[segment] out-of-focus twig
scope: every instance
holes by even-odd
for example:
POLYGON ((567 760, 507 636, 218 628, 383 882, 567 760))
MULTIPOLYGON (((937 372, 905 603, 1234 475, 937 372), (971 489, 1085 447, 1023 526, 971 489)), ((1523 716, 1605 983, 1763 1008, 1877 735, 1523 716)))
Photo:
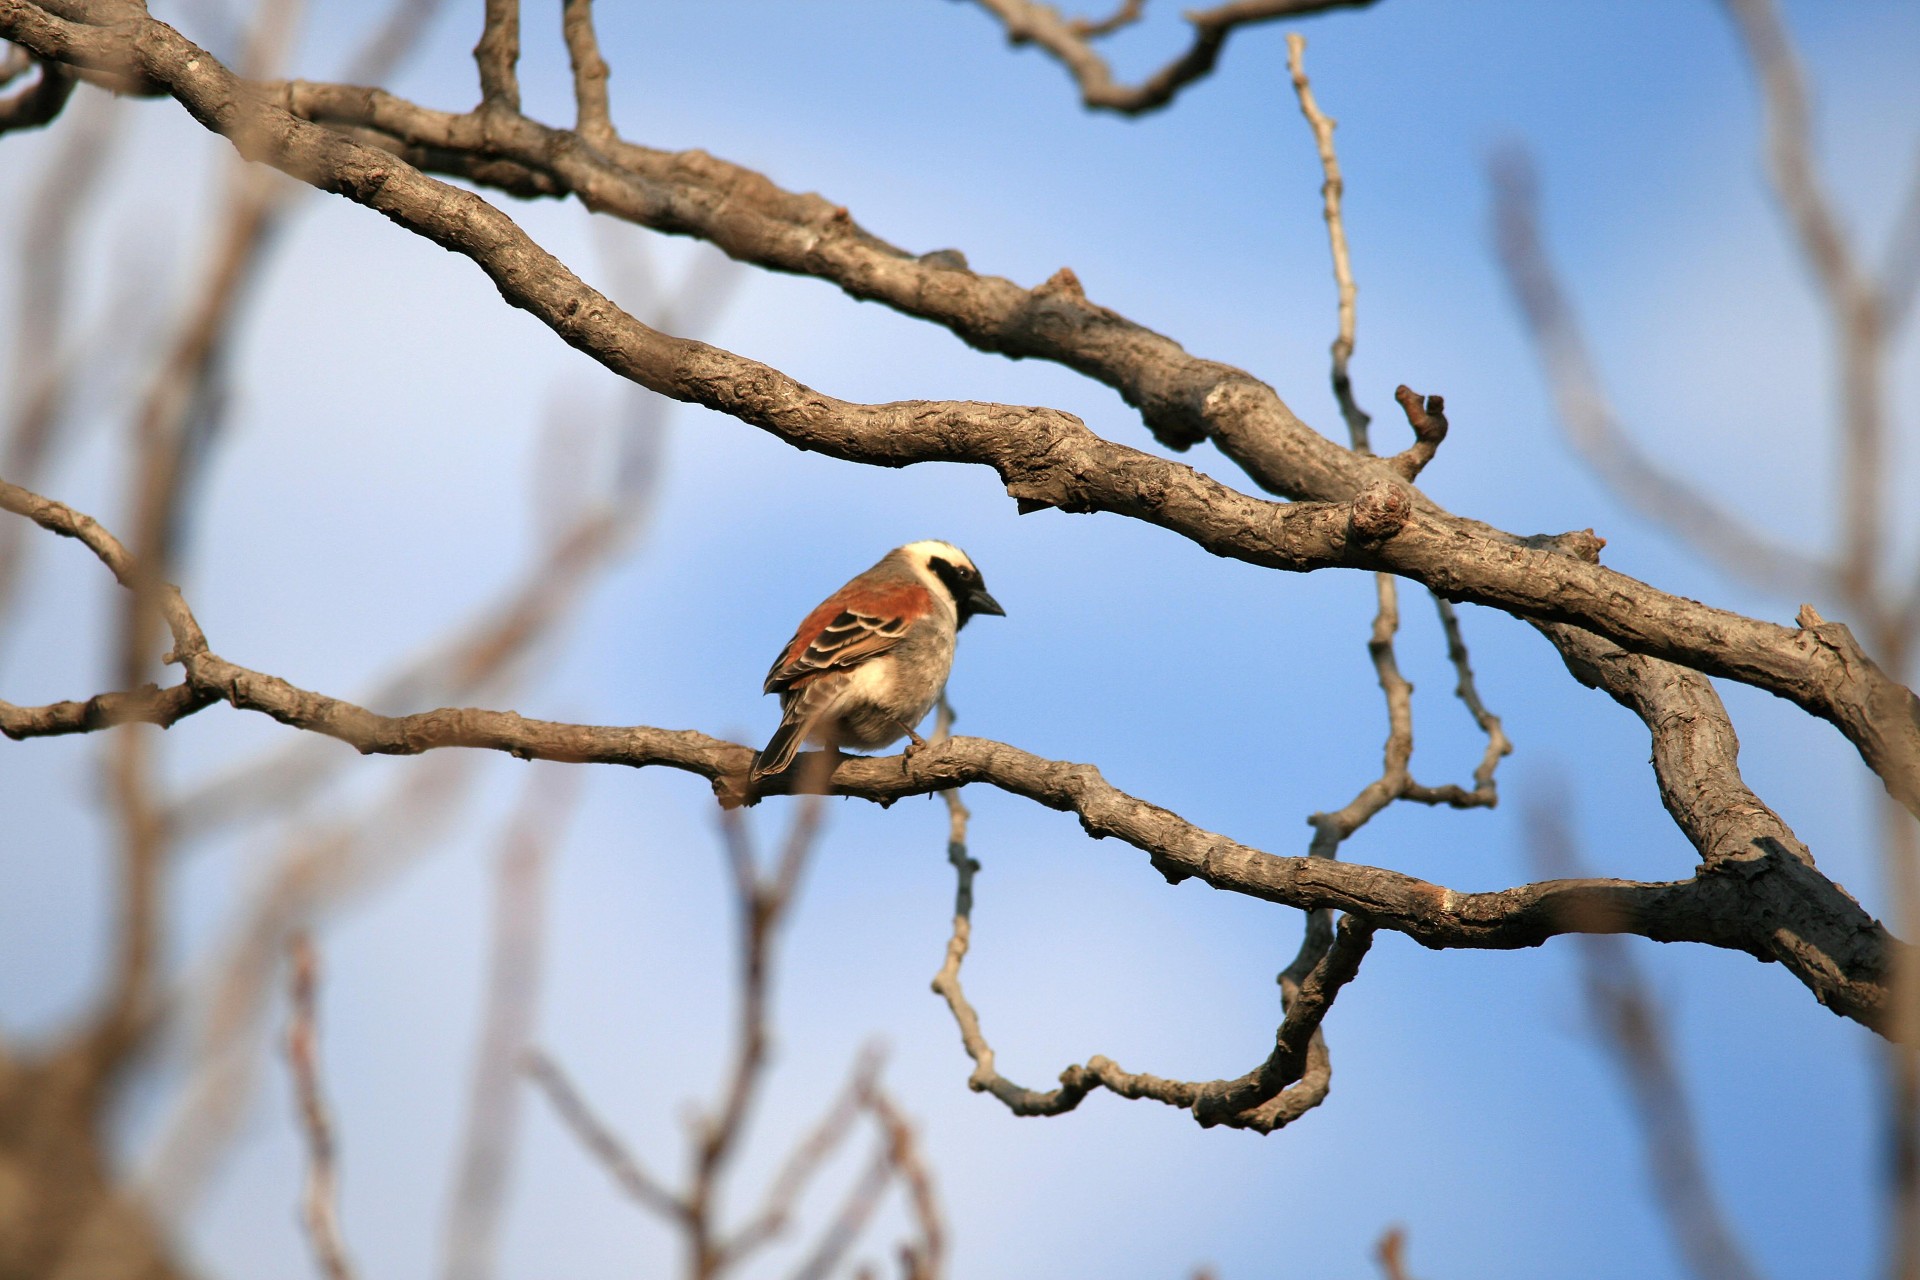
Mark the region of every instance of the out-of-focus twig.
MULTIPOLYGON (((78 79, 70 69, 57 63, 39 62, 37 78, 34 83, 0 99, 0 134, 42 127, 57 118, 71 96, 78 79)), ((9 54, 21 52, 15 47, 9 46, 9 54)))
POLYGON ((865 1102, 886 1133, 888 1157, 897 1177, 905 1184, 919 1239, 902 1247, 904 1280, 937 1280, 944 1272, 946 1244, 945 1226, 930 1168, 922 1157, 911 1124, 885 1091, 875 1083, 869 1086, 865 1102))
POLYGON ((1042 0, 975 0, 1002 24, 1011 45, 1034 44, 1061 63, 1074 78, 1087 108, 1137 116, 1167 106, 1186 86, 1210 74, 1231 34, 1240 28, 1337 9, 1368 6, 1374 0, 1236 0, 1183 14, 1192 31, 1187 49, 1136 85, 1120 84, 1106 58, 1094 48, 1094 41, 1128 25, 1139 16, 1140 4, 1128 0, 1117 13, 1103 20, 1070 19, 1042 0))
POLYGON ((1405 1264, 1406 1233, 1401 1227, 1395 1226, 1385 1231, 1376 1245, 1375 1257, 1380 1267, 1383 1280, 1413 1280, 1405 1264))
MULTIPOLYGON (((1839 554, 1831 588, 1867 631, 1869 650, 1890 669, 1906 676, 1920 642, 1920 590, 1902 600, 1887 516, 1905 496, 1891 474, 1887 359, 1893 340, 1907 319, 1920 266, 1920 172, 1916 172, 1877 279, 1865 264, 1819 174, 1814 154, 1811 100, 1799 60, 1774 0, 1725 0, 1760 85, 1766 123, 1766 153, 1772 186, 1831 321, 1836 361, 1840 437, 1839 554)), ((1893 1280, 1920 1280, 1920 959, 1909 951, 1900 956, 1893 983, 1896 1024, 1884 1053, 1889 1185, 1892 1214, 1888 1268, 1893 1280)), ((1920 840, 1912 817, 1877 798, 1873 805, 1888 885, 1895 900, 1897 928, 1908 933, 1920 926, 1920 840)))
MULTIPOLYGON (((22 221, 18 244, 20 284, 4 442, 0 444, 0 474, 31 489, 38 483, 69 406, 82 359, 67 328, 66 315, 73 288, 73 240, 83 223, 83 214, 111 160, 119 115, 106 95, 88 93, 67 121, 22 221)), ((24 527, 10 521, 0 527, 0 623, 8 616, 28 549, 24 527)), ((100 342, 86 352, 89 377, 100 376, 99 359, 114 349, 100 342)))
POLYGON ((679 1197, 647 1171, 608 1125, 600 1120, 560 1065, 539 1049, 528 1049, 522 1066, 529 1079, 545 1094, 557 1114, 586 1149, 606 1169, 625 1192, 644 1207, 671 1219, 684 1220, 687 1208, 679 1197))
POLYGON ((835 1268, 864 1230, 885 1193, 896 1182, 906 1188, 918 1237, 901 1251, 910 1277, 935 1280, 944 1268, 944 1238, 932 1182, 906 1120, 878 1086, 879 1055, 870 1049, 859 1056, 841 1093, 789 1155, 753 1213, 731 1230, 723 1224, 720 1203, 725 1176, 746 1138, 751 1114, 768 1076, 768 1030, 775 943, 818 835, 829 754, 821 751, 801 765, 816 776, 803 779, 792 825, 777 857, 764 866, 739 811, 724 811, 722 836, 738 914, 739 1000, 731 1059, 715 1107, 692 1124, 690 1169, 683 1189, 673 1189, 644 1169, 625 1143, 593 1111, 557 1064, 536 1050, 527 1055, 526 1070, 586 1149, 636 1202, 667 1220, 682 1236, 688 1280, 711 1280, 738 1270, 791 1227, 797 1203, 863 1114, 872 1117, 879 1134, 876 1149, 793 1274, 800 1277, 820 1277, 835 1268))
POLYGON ((1840 587, 1856 608, 1875 599, 1885 517, 1883 470, 1886 464, 1886 429, 1883 374, 1885 325, 1880 291, 1860 264, 1818 176, 1812 153, 1810 108, 1803 75, 1773 0, 1726 0, 1761 83, 1767 119, 1767 155, 1774 188, 1836 326, 1840 361, 1842 472, 1840 587))
POLYGON ((296 1086, 300 1124, 307 1147, 307 1171, 301 1214, 317 1263, 327 1280, 353 1280, 341 1233, 337 1205, 337 1153, 333 1123, 321 1089, 317 1024, 317 960, 311 940, 304 932, 295 935, 289 946, 291 1019, 285 1049, 296 1086))
POLYGON ((1539 227, 1536 180, 1531 162, 1517 149, 1499 155, 1493 168, 1495 243, 1506 278, 1548 376, 1560 420, 1572 444, 1619 497, 1649 519, 1668 528, 1726 572, 1768 590, 1799 597, 1815 592, 1828 579, 1829 568, 1755 531, 1732 512, 1654 463, 1619 423, 1608 402, 1582 329, 1547 256, 1539 227))
POLYGON ((271 856, 263 884, 247 898, 224 946, 197 972, 188 974, 173 1002, 178 1020, 188 1026, 184 1079, 170 1099, 156 1139, 141 1160, 140 1182, 146 1199, 169 1222, 185 1221, 238 1129, 252 1095, 262 1041, 259 1030, 287 939, 317 918, 368 891, 426 853, 451 825, 481 762, 451 754, 442 760, 421 761, 382 796, 327 823, 296 824, 271 856))
MULTIPOLYGON (((558 517, 557 526, 525 573, 492 601, 379 681, 362 701, 371 707, 408 709, 502 692, 532 653, 567 620, 588 586, 616 555, 630 548, 652 517, 659 485, 668 401, 642 388, 625 388, 616 416, 612 465, 568 468, 570 474, 606 472, 611 484, 584 496, 535 494, 540 514, 558 517)), ((170 808, 169 823, 186 840, 257 814, 297 807, 351 758, 331 744, 302 736, 282 749, 217 776, 179 795, 170 808)), ((716 320, 742 275, 739 266, 717 254, 704 254, 670 291, 657 285, 648 258, 629 236, 607 232, 598 244, 616 288, 659 328, 702 332, 716 320)))
POLYGON ((466 1126, 445 1232, 443 1275, 449 1280, 487 1280, 495 1273, 497 1237, 519 1126, 519 1077, 532 1034, 543 948, 546 869, 568 808, 579 790, 580 771, 537 765, 529 781, 527 798, 505 835, 498 857, 490 968, 485 1011, 475 1057, 466 1126))
MULTIPOLYGON (((1724 1215, 1703 1158, 1691 1106, 1672 1051, 1670 1030, 1623 938, 1611 932, 1591 932, 1576 936, 1587 1007, 1607 1052, 1622 1075, 1642 1132, 1647 1166, 1657 1202, 1682 1260, 1699 1280, 1756 1280, 1759 1275, 1724 1215)), ((1571 800, 1562 788, 1531 801, 1525 821, 1534 858, 1543 873, 1566 878, 1582 873, 1568 810, 1571 800)), ((1604 919, 1582 922, 1588 927, 1605 928, 1604 919)))

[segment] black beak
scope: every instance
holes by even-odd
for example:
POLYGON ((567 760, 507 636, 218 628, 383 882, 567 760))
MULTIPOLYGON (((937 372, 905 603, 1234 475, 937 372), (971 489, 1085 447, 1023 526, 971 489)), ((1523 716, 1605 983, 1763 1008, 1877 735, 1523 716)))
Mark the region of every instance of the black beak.
POLYGON ((1006 617, 1004 608, 981 586, 975 586, 968 593, 965 602, 968 614, 982 614, 1006 617))

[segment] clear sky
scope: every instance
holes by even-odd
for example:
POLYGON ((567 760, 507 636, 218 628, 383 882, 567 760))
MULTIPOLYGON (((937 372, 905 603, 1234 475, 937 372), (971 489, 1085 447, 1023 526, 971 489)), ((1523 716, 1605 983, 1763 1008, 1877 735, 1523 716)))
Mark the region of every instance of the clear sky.
MULTIPOLYGON (((1832 536, 1832 366, 1817 305, 1765 193, 1754 91, 1717 5, 1386 0, 1300 24, 1319 101, 1337 119, 1360 301, 1355 381, 1383 447, 1398 447, 1393 385, 1446 394, 1453 433, 1421 484, 1449 508, 1522 533, 1596 527, 1612 566, 1678 592, 1785 621, 1799 602, 1736 588, 1611 498, 1569 452, 1490 252, 1487 157, 1516 141, 1538 157, 1545 227, 1624 419, 1649 450, 1778 537, 1817 549, 1832 536)), ((1677 1276, 1623 1094, 1581 1011, 1571 948, 1437 954, 1385 933, 1326 1024, 1336 1070, 1329 1103, 1273 1137, 1203 1130, 1169 1108, 1097 1094, 1069 1117, 1023 1121, 968 1090, 957 1032, 926 984, 941 962, 952 899, 942 806, 918 800, 888 808, 837 801, 781 955, 777 1076, 741 1184, 752 1187, 870 1039, 889 1047, 886 1080, 918 1124, 949 1219, 956 1276, 1365 1276, 1381 1229, 1403 1223, 1418 1276, 1677 1276)), ((1099 767, 1117 785, 1253 846, 1304 853, 1307 813, 1339 806, 1378 771, 1383 719, 1365 649, 1372 584, 1358 575, 1260 573, 1118 516, 1019 515, 984 468, 861 469, 793 450, 724 416, 678 408, 668 416, 653 519, 511 704, 527 715, 764 739, 777 715, 760 674, 802 613, 894 544, 940 536, 968 548, 1009 614, 968 628, 951 688, 964 731, 1099 767)), ((1322 431, 1338 430, 1325 373, 1334 315, 1314 151, 1285 77, 1283 26, 1237 36, 1213 78, 1146 120, 1086 114, 1059 67, 952 0, 603 5, 616 123, 636 142, 703 149, 846 205, 867 229, 915 251, 959 247, 975 268, 1031 285, 1070 265, 1095 301, 1266 380, 1322 431)), ((543 422, 615 417, 628 392, 498 295, 474 267, 343 201, 315 197, 281 238, 237 359, 232 427, 211 469, 182 582, 219 653, 308 687, 351 697, 512 580, 545 520, 533 498, 543 422)), ((979 902, 967 981, 1006 1074, 1036 1088, 1095 1052, 1161 1076, 1234 1076, 1262 1057, 1278 1014, 1273 975, 1298 945, 1296 915, 1189 883, 1169 889, 1140 854, 1027 803, 973 788, 979 902)), ((367 1277, 433 1273, 480 1001, 492 852, 530 766, 477 760, 471 804, 433 849, 324 922, 326 1073, 340 1123, 345 1232, 367 1277)), ((708 787, 687 775, 594 769, 556 859, 540 1038, 656 1167, 679 1168, 687 1100, 709 1095, 729 1016, 731 920, 708 787)), ((1723 1202, 1770 1275, 1866 1275, 1877 1249, 1872 1036, 1821 1009, 1790 975, 1736 953, 1635 944, 1669 1012, 1723 1202)), ((1695 858, 1658 805, 1641 724, 1578 685, 1529 627, 1474 608, 1462 611, 1484 693, 1515 741, 1496 813, 1388 812, 1344 853, 1467 890, 1532 879, 1521 814, 1564 782, 1589 862, 1605 875, 1684 878, 1695 858)), ((816 281, 747 274, 708 339, 847 399, 955 398, 1056 405, 1124 444, 1158 448, 1118 397, 1055 366, 1002 360, 816 281)), ((0 1024, 20 1033, 57 1027, 100 973, 107 847, 93 741, 0 744, 0 1024)), ((1863 0, 1789 8, 1816 89, 1821 160, 1850 224, 1878 254, 1920 143, 1920 5, 1863 0)), ((588 1278, 660 1273, 673 1249, 538 1106, 529 1109, 502 1274, 588 1278)), ((111 200, 88 225, 94 300, 131 253, 168 289, 193 277, 223 156, 182 111, 128 103, 111 200)), ((1863 902, 1884 903, 1864 819, 1869 780, 1836 734, 1767 696, 1727 687, 1749 781, 1863 902)), ((301 1161, 276 1060, 188 1237, 210 1275, 306 1275, 293 1213, 301 1161)), ((99 568, 65 543, 37 549, 30 617, 0 647, 0 689, 14 703, 82 696, 102 686, 111 598, 99 568)), ((1464 781, 1478 754, 1423 595, 1407 590, 1401 660, 1416 685, 1419 778, 1464 781)), ((203 961, 282 837, 265 827, 194 857, 177 878, 175 962, 203 961)), ((184 785, 286 742, 282 726, 215 707, 168 734, 168 770, 184 785)), ((125 426, 99 391, 83 437, 46 488, 113 522, 125 426)), ((395 88, 438 107, 470 105, 477 5, 457 5, 395 88)), ((570 119, 555 5, 527 4, 523 75, 530 112, 570 119)), ((511 216, 590 280, 609 279, 588 215, 574 205, 507 203, 511 216)), ((295 69, 329 79, 375 10, 357 1, 310 15, 295 69)), ((52 135, 1 141, 0 228, 12 228, 52 135)), ((1180 34, 1168 0, 1114 49, 1132 75, 1164 59, 1180 34)), ((358 760, 324 817, 423 765, 358 760)), ((1909 551, 1919 490, 1910 420, 1892 482, 1909 551)), ((626 228, 669 280, 713 251, 626 228)), ((138 1159, 166 1097, 157 1085, 128 1107, 126 1147, 138 1159)), ((1897 405, 1920 395, 1912 335, 1895 361, 1897 405)), ((1204 447, 1185 460, 1244 488, 1233 465, 1204 447)), ((769 802, 754 817, 770 843, 789 810, 769 802)))

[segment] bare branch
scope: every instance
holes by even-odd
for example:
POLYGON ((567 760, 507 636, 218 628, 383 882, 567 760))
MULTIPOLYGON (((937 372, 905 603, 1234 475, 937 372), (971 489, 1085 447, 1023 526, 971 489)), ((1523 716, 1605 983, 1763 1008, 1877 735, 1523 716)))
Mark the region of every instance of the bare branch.
POLYGON ((169 1221, 183 1221, 215 1168, 218 1157, 239 1130, 252 1091, 262 1043, 255 1034, 271 995, 271 984, 289 938, 319 917, 395 873, 430 849, 448 826, 475 771, 477 758, 455 754, 423 762, 375 801, 324 824, 298 826, 266 860, 267 870, 259 888, 248 896, 220 949, 199 975, 186 980, 175 1002, 191 1025, 183 1080, 141 1171, 144 1195, 169 1221))
POLYGON ((546 869, 564 814, 577 794, 579 779, 575 771, 537 770, 530 779, 523 807, 506 833, 497 860, 492 949, 485 1012, 474 1062, 465 1133, 446 1225, 444 1276, 449 1280, 486 1280, 495 1273, 495 1253, 508 1176, 517 1142, 520 1070, 531 1043, 543 948, 546 869))
POLYGON ((57 63, 36 62, 39 72, 34 84, 5 97, 0 97, 0 134, 42 127, 55 119, 66 105, 77 82, 77 77, 67 68, 57 63))
POLYGON ((609 69, 601 53, 594 27, 591 0, 563 0, 563 32, 572 69, 577 112, 575 130, 588 141, 603 142, 613 139, 608 90, 609 69))
MULTIPOLYGON (((1615 901, 1634 931, 1658 939, 1708 942, 1778 958, 1838 1012, 1884 1030, 1890 938, 1843 892, 1822 877, 1764 877, 1750 889, 1719 874, 1713 860, 1696 880, 1662 885, 1614 881, 1551 883, 1486 894, 1457 894, 1390 871, 1274 857, 1224 839, 1112 788, 1091 767, 1042 760, 1002 744, 957 738, 909 758, 837 760, 831 779, 833 792, 884 801, 984 781, 1053 808, 1076 811, 1090 835, 1114 835, 1150 853, 1157 868, 1174 880, 1197 875, 1207 883, 1294 907, 1354 910, 1377 926, 1403 931, 1429 945, 1503 948, 1535 945, 1558 930, 1552 913, 1564 899, 1594 897, 1615 901), (1791 938, 1779 936, 1756 910, 1751 894, 1783 895, 1775 907, 1801 923, 1791 938)), ((509 712, 447 709, 388 718, 217 658, 175 591, 168 613, 193 687, 296 726, 340 738, 365 751, 407 755, 447 746, 481 746, 528 758, 674 767, 703 775, 737 803, 752 751, 702 734, 639 727, 605 728, 530 720, 509 712)), ((0 505, 27 514, 51 529, 87 541, 110 567, 126 563, 125 550, 91 519, 0 481, 0 505)), ((1566 653, 1592 637, 1575 629, 1545 628, 1566 653)), ((1760 861, 1778 861, 1781 842, 1770 831, 1756 842, 1760 861)), ((1637 675, 1629 675, 1615 697, 1638 698, 1637 675)), ((1845 631, 1828 622, 1807 630, 1819 636, 1845 631)), ((805 776, 817 762, 788 773, 805 776)))
MULTIPOLYGON (((489 205, 330 133, 281 119, 263 158, 362 201, 489 268, 505 294, 619 372, 665 393, 721 409, 805 447, 882 466, 937 459, 993 464, 1024 505, 1115 511, 1160 523, 1220 553, 1275 567, 1303 569, 1333 562, 1409 575, 1448 595, 1532 616, 1576 622, 1630 647, 1767 688, 1839 726, 1904 805, 1920 812, 1920 727, 1912 694, 1873 664, 1849 635, 1838 629, 1809 644, 1798 634, 1680 600, 1573 558, 1516 551, 1514 542, 1385 490, 1354 542, 1337 515, 1315 527, 1321 508, 1266 509, 1179 468, 1101 443, 1075 420, 1041 411, 949 405, 856 406, 824 397, 760 365, 645 329, 586 287, 489 205), (1151 497, 1134 483, 1152 477, 1151 497), (1295 536, 1276 540, 1276 522, 1295 536), (1087 486, 1085 476, 1120 483, 1087 486)), ((1252 475, 1280 491, 1353 490, 1352 454, 1326 453, 1272 395, 1241 375, 1222 383, 1217 371, 1207 382, 1208 432, 1252 475)), ((112 33, 49 20, 21 0, 0 0, 0 31, 77 61, 161 68, 189 107, 234 101, 238 86, 227 72, 159 23, 134 51, 112 33)), ((578 149, 559 154, 532 141, 543 132, 528 120, 495 118, 470 145, 506 157, 525 144, 557 173, 609 178, 608 191, 628 181, 612 165, 578 149)), ((351 111, 455 123, 371 91, 354 90, 351 111)), ((326 86, 293 85, 282 91, 307 114, 341 97, 326 86)), ((1131 351, 1119 383, 1139 377, 1139 352, 1131 351)), ((808 229, 808 252, 818 259, 819 232, 808 229)))
POLYGON ((1106 18, 1098 20, 1072 19, 1068 25, 1073 33, 1084 38, 1097 38, 1107 36, 1136 22, 1144 15, 1145 0, 1122 0, 1120 6, 1106 18))
MULTIPOLYGON (((1587 1005, 1611 1058, 1624 1077, 1641 1127, 1647 1165, 1660 1208, 1680 1253, 1699 1280, 1757 1280, 1758 1274, 1723 1214, 1704 1163, 1686 1090, 1673 1057, 1664 1017, 1621 938, 1607 933, 1583 933, 1576 938, 1587 1005)), ((1535 858, 1543 871, 1565 876, 1582 870, 1567 812, 1569 797, 1563 792, 1538 798, 1529 808, 1527 824, 1535 858)))
POLYGON ((879 1053, 869 1050, 856 1062, 839 1097, 830 1105, 809 1135, 793 1149, 765 1193, 759 1209, 720 1246, 717 1259, 722 1269, 739 1265, 754 1252, 777 1237, 789 1227, 796 1203, 824 1164, 852 1132, 855 1120, 874 1086, 881 1060, 879 1053))
POLYGON ((1375 1255, 1380 1267, 1383 1280, 1413 1280, 1405 1266, 1405 1249, 1406 1233, 1402 1228, 1395 1226, 1384 1232, 1376 1246, 1375 1255))
MULTIPOLYGON (((932 990, 946 1001, 960 1031, 963 1047, 975 1065, 967 1083, 972 1090, 990 1093, 1016 1115, 1057 1115, 1074 1109, 1097 1086, 1126 1097, 1153 1099, 1191 1111, 1202 1126, 1222 1124, 1266 1133, 1291 1122, 1324 1098, 1327 1068, 1318 1034, 1319 1023, 1340 988, 1353 977, 1371 942, 1374 926, 1345 917, 1331 946, 1324 948, 1297 991, 1287 982, 1287 1013, 1276 1035, 1274 1050, 1262 1065, 1238 1079, 1192 1083, 1127 1072, 1102 1055, 1060 1073, 1060 1088, 1040 1093, 1001 1076, 975 1010, 963 991, 959 972, 970 944, 973 877, 980 867, 966 850, 968 813, 955 791, 945 793, 950 815, 949 859, 956 871, 955 915, 943 965, 932 981, 932 990), (1316 1076, 1305 1093, 1290 1091, 1312 1068, 1316 1076)), ((944 703, 935 742, 950 723, 951 713, 944 703)))
POLYGON ((302 1203, 302 1218, 318 1264, 327 1280, 352 1280, 353 1272, 346 1256, 338 1220, 336 1152, 333 1125, 320 1086, 316 1014, 317 961, 311 940, 303 933, 294 936, 289 948, 292 1018, 285 1047, 296 1086, 300 1121, 308 1150, 307 1180, 302 1203))
POLYGON ((1058 61, 1072 74, 1087 108, 1137 116, 1167 106, 1184 87, 1210 74, 1229 37, 1239 28, 1342 8, 1369 6, 1374 0, 1238 0, 1184 14, 1193 32, 1187 49, 1137 86, 1117 84, 1108 63, 1089 42, 1131 23, 1139 14, 1138 0, 1128 0, 1119 12, 1101 21, 1069 19, 1041 0, 975 0, 1005 27, 1011 45, 1034 43, 1058 61))
POLYGON ((1537 182, 1529 160, 1517 151, 1504 155, 1494 167, 1496 246, 1508 282, 1541 359, 1559 409, 1559 420, 1574 446, 1615 494, 1644 516, 1664 526, 1725 571, 1767 591, 1797 597, 1816 594, 1830 577, 1831 569, 1757 533, 1727 509, 1655 464, 1621 426, 1609 405, 1578 319, 1554 272, 1541 238, 1537 209, 1537 182))
POLYGON ((1839 582, 1849 601, 1864 612, 1874 602, 1885 519, 1881 482, 1886 464, 1886 427, 1882 368, 1886 331, 1880 293, 1866 276, 1818 178, 1812 156, 1810 111, 1803 76, 1772 0, 1726 0, 1763 88, 1767 116, 1769 169, 1776 191, 1839 333, 1843 498, 1839 582))
POLYGON ((483 107, 514 113, 520 110, 520 101, 516 67, 520 51, 519 24, 519 0, 484 0, 485 18, 483 33, 474 51, 481 87, 483 107))
POLYGON ((1335 121, 1323 114, 1314 97, 1304 67, 1305 38, 1294 32, 1287 35, 1287 62, 1300 109, 1314 137, 1323 172, 1323 215, 1328 231, 1331 256, 1337 291, 1337 334, 1331 348, 1333 388, 1355 452, 1371 453, 1368 435, 1370 416, 1359 407, 1353 395, 1348 369, 1355 343, 1355 303, 1357 288, 1351 270, 1349 249, 1342 216, 1343 181, 1334 144, 1335 121))
POLYGON ((541 1089, 565 1124, 629 1197, 649 1210, 671 1219, 684 1218, 688 1206, 643 1168, 616 1135, 593 1112, 556 1061, 537 1049, 530 1049, 525 1056, 523 1068, 530 1079, 541 1089))
POLYGON ((0 700, 0 735, 13 739, 92 732, 124 724, 143 723, 166 727, 210 704, 212 699, 201 695, 184 683, 166 688, 149 683, 131 691, 101 693, 83 701, 65 701, 34 707, 22 707, 0 700))
POLYGON ((1490 807, 1496 800, 1495 775, 1499 761, 1512 752, 1512 745, 1504 730, 1501 719, 1486 708, 1479 694, 1472 669, 1470 655, 1463 638, 1454 606, 1436 593, 1433 597, 1447 643, 1448 657, 1455 669, 1457 679, 1455 694, 1465 706, 1476 725, 1487 737, 1487 745, 1473 775, 1474 795, 1487 797, 1486 802, 1490 807))

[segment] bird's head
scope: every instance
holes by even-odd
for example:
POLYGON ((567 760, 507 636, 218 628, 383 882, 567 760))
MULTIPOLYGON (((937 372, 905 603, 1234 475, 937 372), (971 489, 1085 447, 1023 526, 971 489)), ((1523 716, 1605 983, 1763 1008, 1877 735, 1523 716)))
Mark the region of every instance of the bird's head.
POLYGON ((1006 610, 987 592, 980 572, 965 552, 943 540, 923 540, 900 547, 896 553, 935 590, 944 591, 954 603, 959 625, 964 625, 969 618, 977 614, 1004 616, 1006 610))

